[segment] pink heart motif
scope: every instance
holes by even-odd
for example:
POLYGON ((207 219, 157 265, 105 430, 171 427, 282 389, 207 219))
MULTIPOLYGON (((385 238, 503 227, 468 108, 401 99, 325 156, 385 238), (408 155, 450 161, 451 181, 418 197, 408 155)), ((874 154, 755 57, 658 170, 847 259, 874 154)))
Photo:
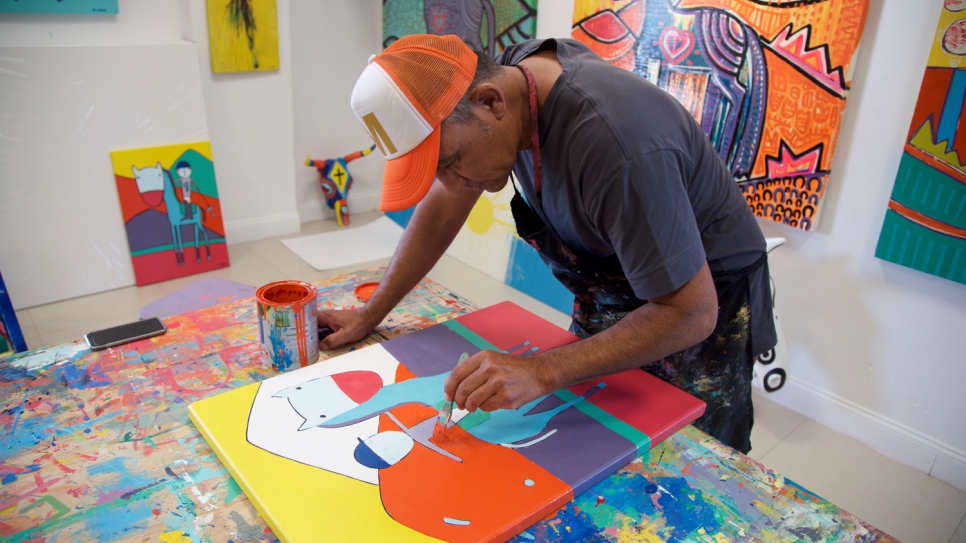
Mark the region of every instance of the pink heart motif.
POLYGON ((690 31, 681 29, 675 26, 669 25, 662 32, 659 41, 659 46, 662 54, 669 63, 676 65, 689 56, 695 47, 695 37, 690 31))

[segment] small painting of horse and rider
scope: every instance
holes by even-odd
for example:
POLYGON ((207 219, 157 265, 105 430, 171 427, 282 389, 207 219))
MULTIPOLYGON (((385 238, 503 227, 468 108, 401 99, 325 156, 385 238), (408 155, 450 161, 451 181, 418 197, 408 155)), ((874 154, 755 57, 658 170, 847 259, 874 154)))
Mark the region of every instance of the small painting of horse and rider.
POLYGON ((229 260, 209 141, 117 151, 110 153, 137 285, 144 285, 229 266, 229 260))

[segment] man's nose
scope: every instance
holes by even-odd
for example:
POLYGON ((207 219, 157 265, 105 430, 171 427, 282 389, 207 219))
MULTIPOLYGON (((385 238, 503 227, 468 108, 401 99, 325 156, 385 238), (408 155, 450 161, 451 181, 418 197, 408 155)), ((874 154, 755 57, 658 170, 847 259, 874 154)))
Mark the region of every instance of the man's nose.
POLYGON ((438 170, 436 176, 437 179, 443 184, 445 189, 453 195, 458 196, 467 183, 466 179, 456 174, 442 170, 438 170))

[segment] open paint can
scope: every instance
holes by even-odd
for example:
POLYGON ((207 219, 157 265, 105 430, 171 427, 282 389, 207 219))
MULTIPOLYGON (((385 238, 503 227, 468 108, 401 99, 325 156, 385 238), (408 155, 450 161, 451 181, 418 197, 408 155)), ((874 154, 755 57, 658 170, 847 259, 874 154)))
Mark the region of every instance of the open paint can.
POLYGON ((261 347, 266 362, 279 372, 304 367, 316 361, 319 355, 317 321, 316 288, 308 283, 297 281, 279 281, 262 286, 255 293, 258 311, 261 347))

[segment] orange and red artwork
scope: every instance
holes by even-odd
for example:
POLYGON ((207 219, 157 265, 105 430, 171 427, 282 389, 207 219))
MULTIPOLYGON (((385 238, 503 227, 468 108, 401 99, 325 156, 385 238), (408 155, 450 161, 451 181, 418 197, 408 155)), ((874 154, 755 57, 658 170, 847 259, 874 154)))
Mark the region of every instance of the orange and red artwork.
POLYGON ((903 152, 875 255, 879 258, 957 282, 966 284, 966 129, 963 112, 966 94, 966 4, 963 0, 945 0, 903 152))
POLYGON ((754 0, 576 0, 572 35, 612 64, 640 75, 673 95, 690 111, 729 168, 756 216, 805 230, 815 229, 825 194, 850 84, 850 68, 861 39, 869 0, 777 0, 765 2, 754 0))
POLYGON ((193 403, 188 409, 192 420, 278 537, 284 541, 505 541, 528 528, 703 414, 705 403, 637 368, 541 396, 520 408, 487 412, 454 410, 452 420, 438 436, 434 430, 443 403, 443 381, 462 356, 487 349, 525 356, 578 340, 575 336, 507 301, 397 338, 193 403))

